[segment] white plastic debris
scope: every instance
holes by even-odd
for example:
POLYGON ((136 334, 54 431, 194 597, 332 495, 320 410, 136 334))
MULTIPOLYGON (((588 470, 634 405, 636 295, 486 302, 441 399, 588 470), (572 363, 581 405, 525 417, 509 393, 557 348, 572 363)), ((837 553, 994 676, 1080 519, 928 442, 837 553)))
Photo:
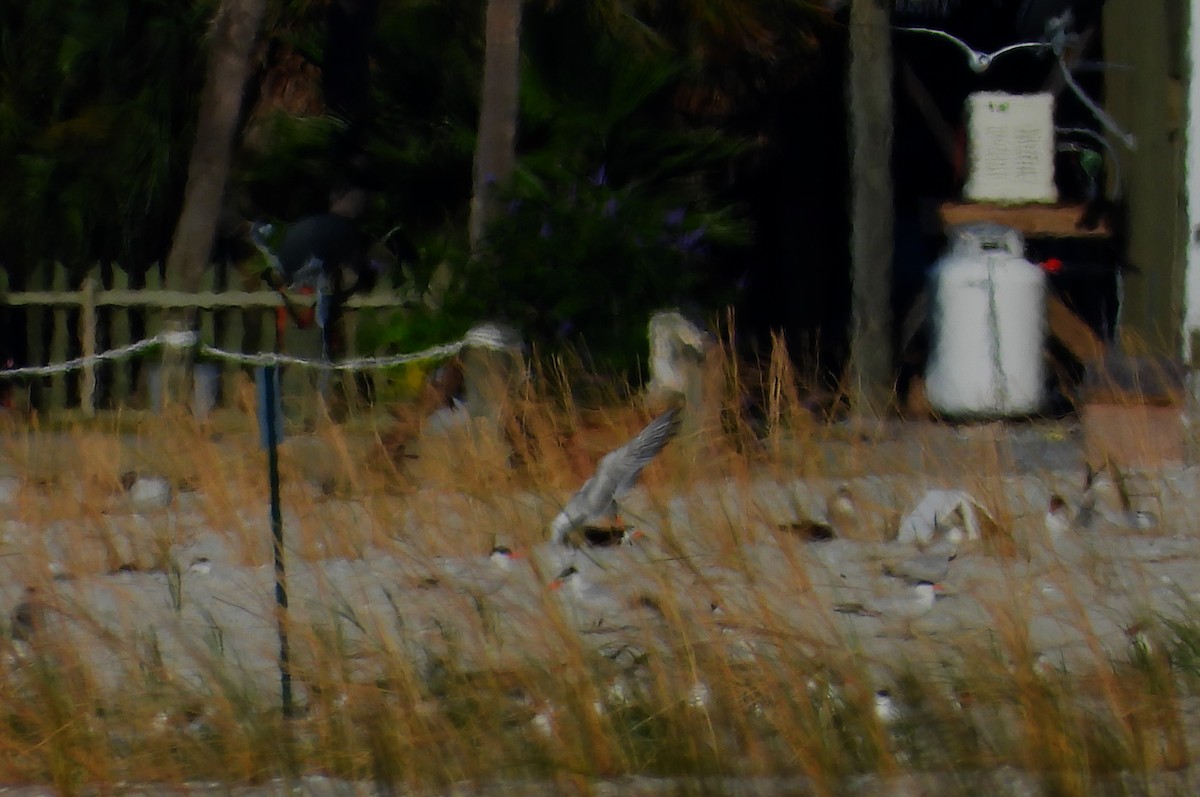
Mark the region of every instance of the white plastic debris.
POLYGON ((925 546, 935 541, 943 539, 955 544, 964 540, 978 540, 981 536, 980 519, 989 517, 986 512, 966 491, 934 489, 927 492, 913 510, 901 520, 896 542, 925 546))
POLYGON ((138 476, 133 480, 128 489, 130 502, 135 510, 142 511, 165 508, 170 505, 172 498, 172 489, 170 484, 165 478, 138 476))

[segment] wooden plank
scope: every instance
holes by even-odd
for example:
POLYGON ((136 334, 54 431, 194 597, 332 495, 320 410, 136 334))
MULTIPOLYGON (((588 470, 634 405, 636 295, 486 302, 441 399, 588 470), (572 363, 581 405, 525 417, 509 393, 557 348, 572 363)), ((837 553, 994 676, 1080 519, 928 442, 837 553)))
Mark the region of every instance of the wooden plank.
MULTIPOLYGON (((96 308, 93 299, 95 293, 96 279, 88 275, 83 281, 81 291, 84 300, 80 307, 79 330, 82 357, 94 357, 97 352, 97 338, 98 334, 96 308)), ((85 418, 95 417, 96 367, 93 363, 85 363, 80 384, 80 408, 85 418)))
MULTIPOLYGON (((97 306, 140 307, 156 310, 190 307, 205 309, 232 308, 271 308, 283 306, 278 293, 267 291, 238 291, 216 292, 210 291, 194 294, 181 291, 150 288, 143 290, 122 289, 96 291, 95 300, 97 306)), ((82 299, 79 291, 61 291, 46 290, 14 292, 8 295, 6 302, 14 306, 78 306, 82 299)), ((389 292, 385 294, 352 297, 345 303, 348 308, 392 308, 419 305, 419 299, 413 292, 389 292)), ((310 307, 315 304, 315 296, 298 294, 290 296, 293 306, 310 307)), ((156 274, 153 281, 159 281, 156 274)))
MULTIPOLYGON (((211 280, 199 294, 163 289, 156 266, 146 272, 146 289, 130 289, 131 278, 115 264, 109 279, 111 287, 103 288, 103 273, 90 274, 79 290, 68 290, 66 268, 43 269, 30 276, 29 289, 4 296, 6 305, 23 307, 28 327, 31 365, 63 361, 74 352, 68 322, 78 307, 80 344, 85 353, 125 347, 134 342, 135 320, 131 314, 142 308, 146 313, 143 337, 151 337, 161 330, 164 311, 185 306, 228 313, 225 323, 218 323, 214 315, 201 319, 201 334, 225 349, 258 353, 275 350, 275 311, 283 302, 275 291, 225 290, 221 277, 211 280)), ((130 359, 88 368, 78 386, 83 413, 94 413, 100 397, 115 406, 127 405, 136 393, 143 362, 130 359)), ((352 296, 345 305, 348 354, 356 354, 360 313, 419 306, 419 294, 379 285, 372 294, 352 296)), ((69 387, 74 388, 77 374, 32 380, 34 405, 65 407, 69 387)), ((316 300, 313 295, 289 296, 297 307, 311 307, 316 300)), ((296 343, 302 350, 309 335, 298 333, 296 343)), ((226 372, 236 371, 238 366, 226 366, 226 372)), ((352 376, 346 385, 351 392, 352 376)))
MULTIPOLYGON (((27 348, 27 364, 33 366, 46 365, 47 355, 44 325, 46 310, 40 305, 32 305, 25 311, 27 348)), ((37 409, 44 409, 44 389, 45 379, 34 377, 29 381, 31 406, 37 409)), ((26 286, 44 287, 47 277, 46 264, 38 264, 27 277, 26 286)), ((15 294, 9 294, 10 301, 15 294)))
POLYGON ((1047 298, 1046 315, 1049 332, 1076 358, 1084 365, 1100 361, 1107 349, 1106 345, 1087 324, 1073 312, 1056 296, 1051 295, 1047 298))
MULTIPOLYGON (((70 332, 68 322, 68 308, 60 305, 53 309, 53 329, 49 349, 51 363, 61 363, 68 359, 70 332)), ((67 381, 65 373, 55 373, 50 378, 50 407, 59 411, 67 406, 67 381)), ((58 292, 65 292, 69 284, 68 271, 64 264, 56 263, 53 268, 53 289, 58 292)))
MULTIPOLYGON (((133 366, 128 362, 117 362, 110 366, 110 380, 111 401, 114 406, 123 406, 131 392, 133 366)), ((132 343, 129 307, 115 306, 109 310, 109 347, 120 348, 132 343)), ((122 291, 128 290, 129 277, 127 273, 118 266, 114 265, 112 271, 112 282, 113 290, 122 291)))
POLYGON ((940 206, 939 213, 943 227, 947 228, 962 224, 981 222, 995 222, 1018 230, 1028 237, 1068 237, 1077 238, 1090 237, 1100 238, 1112 236, 1106 218, 1095 229, 1091 230, 1078 226, 1087 211, 1086 205, 1069 203, 1006 205, 983 203, 947 202, 940 206))

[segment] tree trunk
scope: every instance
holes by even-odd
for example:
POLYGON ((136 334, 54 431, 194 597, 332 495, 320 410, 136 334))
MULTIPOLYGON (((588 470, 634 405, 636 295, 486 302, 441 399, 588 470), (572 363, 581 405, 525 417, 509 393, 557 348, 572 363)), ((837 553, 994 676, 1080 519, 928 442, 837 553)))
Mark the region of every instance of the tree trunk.
POLYGON ((510 179, 515 167, 515 144, 518 114, 521 0, 487 0, 485 21, 485 51, 480 112, 475 157, 473 192, 469 224, 469 234, 472 253, 477 253, 479 244, 489 222, 495 218, 497 201, 496 187, 510 179))
MULTIPOLYGON (((204 270, 208 267, 230 167, 245 83, 250 74, 253 47, 265 14, 267 0, 222 0, 211 25, 211 40, 206 79, 200 99, 196 138, 191 155, 182 209, 167 260, 166 283, 188 292, 200 290, 204 270)), ((183 320, 188 327, 194 326, 193 310, 183 320)))
MULTIPOLYGON (((210 49, 205 84, 201 93, 195 141, 190 160, 181 213, 175 231, 167 261, 165 279, 166 285, 188 292, 198 292, 210 260, 220 217, 246 81, 250 73, 253 46, 266 11, 266 0, 222 0, 211 25, 210 49)), ((190 389, 190 363, 180 350, 170 346, 164 349, 160 375, 161 407, 166 408, 181 402, 190 389)), ((164 331, 173 332, 197 329, 197 310, 192 306, 165 318, 164 331)))
POLYGON ((851 239, 852 319, 849 387, 856 414, 880 413, 891 397, 893 385, 891 295, 893 244, 893 190, 890 166, 893 134, 892 65, 889 12, 880 0, 852 0, 849 27, 849 64, 848 97, 851 143, 851 239))

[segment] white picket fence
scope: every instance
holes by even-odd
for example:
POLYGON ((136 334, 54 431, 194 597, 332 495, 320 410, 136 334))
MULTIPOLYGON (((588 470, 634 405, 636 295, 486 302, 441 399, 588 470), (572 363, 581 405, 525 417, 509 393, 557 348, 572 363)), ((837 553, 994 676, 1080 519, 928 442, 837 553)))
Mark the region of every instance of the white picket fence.
MULTIPOLYGON (((161 333, 166 312, 190 307, 199 310, 199 338, 227 351, 254 353, 273 351, 275 343, 275 314, 284 304, 279 294, 265 287, 249 291, 230 286, 218 268, 208 270, 201 292, 191 293, 163 288, 157 267, 148 271, 143 288, 131 288, 128 274, 114 265, 105 286, 100 266, 93 267, 79 283, 72 286, 68 269, 59 263, 34 273, 27 284, 38 288, 8 292, 0 270, 0 304, 23 311, 28 343, 28 364, 34 366, 61 363, 77 355, 89 360, 77 376, 65 371, 34 379, 33 400, 40 409, 59 409, 78 405, 87 414, 94 412, 101 384, 107 407, 145 406, 149 399, 139 360, 92 363, 91 359, 101 350, 121 348, 161 333)), ((350 356, 361 354, 354 349, 357 326, 364 317, 414 306, 421 298, 414 293, 380 286, 371 294, 352 296, 346 303, 346 330, 350 356)), ((315 303, 312 295, 292 295, 288 297, 296 307, 310 307, 315 303)), ((290 339, 302 339, 311 347, 315 335, 300 336, 289 330, 290 339)), ((222 366, 224 376, 240 367, 232 362, 222 366)))

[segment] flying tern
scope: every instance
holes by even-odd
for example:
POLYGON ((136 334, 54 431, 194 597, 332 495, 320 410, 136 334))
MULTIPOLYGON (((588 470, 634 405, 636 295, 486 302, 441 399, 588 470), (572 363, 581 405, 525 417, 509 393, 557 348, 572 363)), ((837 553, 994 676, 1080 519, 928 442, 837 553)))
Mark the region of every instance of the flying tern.
POLYGON ((551 522, 552 540, 557 544, 569 544, 569 538, 578 528, 618 515, 617 501, 628 493, 645 467, 678 432, 680 425, 679 408, 673 408, 654 419, 633 439, 603 457, 594 473, 551 522))

